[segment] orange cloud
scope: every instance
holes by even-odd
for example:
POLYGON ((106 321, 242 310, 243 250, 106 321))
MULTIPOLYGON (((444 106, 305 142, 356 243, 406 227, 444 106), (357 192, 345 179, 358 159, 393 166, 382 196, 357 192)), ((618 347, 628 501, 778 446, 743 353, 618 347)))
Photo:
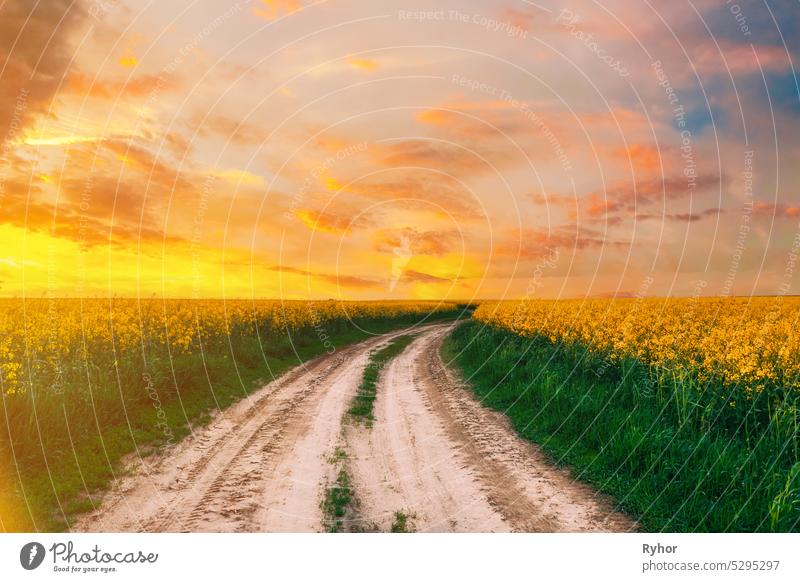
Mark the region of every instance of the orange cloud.
POLYGON ((41 115, 46 113, 53 97, 68 70, 72 55, 70 48, 70 36, 85 20, 88 13, 84 6, 70 0, 51 0, 47 2, 30 2, 26 0, 7 0, 0 5, 0 62, 2 66, 2 79, 0 83, 0 102, 4 103, 0 111, 0 139, 14 141, 31 122, 41 115))
POLYGON ((199 113, 194 115, 187 121, 186 126, 202 137, 217 136, 235 143, 246 145, 255 145, 264 143, 269 135, 269 130, 258 124, 241 119, 220 115, 206 115, 199 113))
POLYGON ((696 222, 710 216, 718 216, 726 211, 721 208, 710 208, 699 212, 691 213, 677 213, 655 214, 636 214, 636 220, 668 220, 678 222, 696 222))
POLYGON ((663 163, 661 154, 657 146, 646 144, 633 144, 626 148, 617 148, 612 151, 612 155, 627 161, 634 166, 634 172, 641 172, 650 173, 660 171, 663 163))
POLYGON ((182 241, 180 237, 169 235, 155 225, 147 213, 142 213, 141 198, 138 203, 139 214, 135 202, 129 207, 125 206, 127 200, 134 201, 138 195, 133 189, 122 192, 116 183, 110 190, 104 184, 91 199, 93 203, 87 205, 82 209, 72 201, 56 206, 35 196, 32 191, 16 196, 7 196, 0 208, 0 223, 22 228, 29 232, 37 232, 79 243, 82 247, 91 247, 99 245, 111 245, 121 249, 128 249, 132 243, 147 241, 176 243, 182 241), (120 198, 119 211, 113 213, 115 219, 112 223, 112 210, 116 192, 120 198))
POLYGON ((138 63, 137 57, 130 55, 124 55, 119 60, 119 64, 124 68, 131 68, 135 67, 138 63))
POLYGON ((143 37, 138 34, 133 34, 126 43, 123 54, 118 61, 119 65, 124 68, 133 68, 137 66, 139 61, 138 60, 134 53, 135 48, 143 41, 143 37))
POLYGON ((426 255, 441 256, 456 249, 462 239, 460 233, 456 230, 421 231, 412 227, 406 227, 397 229, 383 229, 375 232, 375 248, 380 252, 391 252, 406 245, 414 255, 426 255))
POLYGON ((733 75, 754 73, 762 69, 766 71, 783 71, 790 70, 791 64, 789 56, 782 45, 762 45, 746 43, 739 44, 708 38, 704 35, 700 41, 692 49, 691 53, 692 65, 702 74, 727 74, 728 69, 733 75))
POLYGON ((417 166, 435 168, 458 174, 473 173, 491 170, 491 166, 479 157, 476 152, 471 149, 434 141, 416 140, 407 140, 389 145, 384 148, 373 147, 370 151, 372 158, 383 167, 410 166, 417 166))
POLYGON ((501 132, 510 135, 531 132, 532 124, 526 124, 519 111, 505 107, 498 108, 494 106, 494 102, 489 102, 489 106, 468 115, 462 115, 459 111, 467 111, 467 107, 446 105, 444 109, 440 108, 428 109, 418 113, 415 117, 418 122, 444 130, 462 139, 484 139, 488 137, 502 137, 501 132))
POLYGON ((402 202, 404 209, 432 213, 438 216, 448 216, 454 218, 468 219, 483 218, 483 214, 473 195, 448 176, 428 171, 406 169, 401 175, 388 177, 383 175, 378 175, 367 180, 357 181, 348 185, 347 192, 371 199, 402 202))
POLYGON ((637 208, 665 200, 672 200, 681 198, 692 194, 699 195, 708 192, 721 184, 721 177, 711 174, 700 174, 696 176, 692 189, 686 177, 678 173, 677 175, 637 180, 620 180, 609 185, 605 191, 595 191, 579 199, 579 208, 589 216, 594 217, 607 216, 613 213, 625 210, 633 211, 637 208))
POLYGON ((337 214, 330 210, 322 212, 310 209, 299 209, 294 212, 295 216, 306 226, 311 230, 332 234, 343 235, 348 234, 352 229, 366 226, 370 223, 363 215, 356 217, 354 213, 348 211, 339 205, 336 209, 342 214, 337 214))
POLYGON ((497 255, 515 257, 528 260, 548 258, 552 259, 562 249, 571 251, 606 247, 629 247, 630 243, 612 240, 604 238, 603 234, 594 232, 588 229, 579 229, 575 226, 565 226, 547 230, 542 230, 530 228, 512 231, 496 246, 497 255))
POLYGON ((379 68, 380 64, 376 61, 372 59, 362 58, 351 58, 346 62, 352 67, 360 70, 367 71, 373 71, 379 68))
POLYGON ((122 96, 145 97, 156 92, 162 92, 174 91, 181 87, 179 80, 174 76, 142 75, 135 76, 123 81, 111 81, 98 78, 93 78, 74 70, 69 76, 63 91, 84 97, 85 96, 109 100, 115 100, 122 96))
POLYGON ((795 206, 778 203, 766 203, 758 200, 754 205, 754 212, 761 214, 784 218, 800 218, 800 206, 795 206))
POLYGON ((450 283, 451 279, 413 270, 407 270, 403 272, 402 280, 417 283, 450 283))
POLYGON ((103 147, 114 154, 116 158, 122 161, 134 171, 140 173, 148 188, 156 185, 166 188, 171 192, 184 189, 192 189, 194 185, 190 178, 177 169, 167 164, 163 156, 156 156, 141 146, 135 145, 130 141, 109 140, 102 142, 103 147))
POLYGON ((268 270, 300 276, 308 277, 339 286, 361 289, 370 288, 383 288, 383 282, 357 276, 313 272, 289 266, 278 266, 268 267, 268 270))
POLYGON ((260 0, 260 6, 254 6, 253 13, 257 16, 266 20, 271 21, 276 19, 283 14, 289 14, 301 9, 303 6, 299 0, 260 0))

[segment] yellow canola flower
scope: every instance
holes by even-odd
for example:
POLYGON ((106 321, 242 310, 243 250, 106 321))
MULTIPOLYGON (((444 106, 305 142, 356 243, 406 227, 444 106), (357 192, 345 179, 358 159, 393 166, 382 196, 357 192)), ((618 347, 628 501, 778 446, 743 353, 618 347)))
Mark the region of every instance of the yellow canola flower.
POLYGON ((325 325, 330 322, 359 318, 390 318, 405 315, 423 316, 430 313, 455 309, 454 303, 383 301, 370 302, 318 301, 148 299, 0 299, 0 390, 6 394, 24 392, 26 381, 43 374, 57 382, 67 369, 91 369, 93 361, 110 354, 114 366, 122 365, 124 355, 140 355, 145 347, 167 347, 169 354, 196 353, 212 344, 226 345, 232 334, 257 336, 266 344, 276 335, 286 335, 303 328, 325 325))
POLYGON ((650 365, 693 370, 703 379, 714 376, 729 384, 739 384, 759 390, 767 383, 797 388, 800 380, 800 334, 797 330, 800 317, 800 297, 755 297, 751 298, 675 298, 500 301, 480 304, 473 317, 482 322, 505 328, 524 337, 543 336, 553 342, 582 343, 591 349, 608 353, 614 358, 634 357, 650 365))

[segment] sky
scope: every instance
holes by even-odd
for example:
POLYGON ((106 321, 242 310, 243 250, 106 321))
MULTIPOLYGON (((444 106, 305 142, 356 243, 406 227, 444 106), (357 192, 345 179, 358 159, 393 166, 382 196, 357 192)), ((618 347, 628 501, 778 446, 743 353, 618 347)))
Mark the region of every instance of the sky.
POLYGON ((127 296, 382 299, 448 299, 754 295, 797 294, 800 247, 800 91, 794 67, 800 51, 800 9, 794 0, 554 1, 363 2, 290 0, 137 2, 126 0, 0 0, 0 296, 127 296))

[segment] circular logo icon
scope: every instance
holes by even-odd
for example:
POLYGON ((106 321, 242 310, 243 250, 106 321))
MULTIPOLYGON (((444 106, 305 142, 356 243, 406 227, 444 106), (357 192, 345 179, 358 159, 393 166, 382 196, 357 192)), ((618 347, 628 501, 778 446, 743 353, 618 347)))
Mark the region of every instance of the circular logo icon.
POLYGON ((44 546, 37 542, 30 542, 23 546, 20 552, 20 562, 23 568, 27 570, 33 570, 40 566, 44 559, 46 554, 44 546))

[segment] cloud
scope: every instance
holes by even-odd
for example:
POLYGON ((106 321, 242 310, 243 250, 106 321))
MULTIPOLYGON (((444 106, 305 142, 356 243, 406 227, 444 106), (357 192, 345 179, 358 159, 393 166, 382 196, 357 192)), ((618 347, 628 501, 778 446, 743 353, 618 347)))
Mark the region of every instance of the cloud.
POLYGON ((438 130, 445 135, 463 140, 476 140, 488 138, 502 138, 504 134, 511 136, 532 132, 536 127, 531 123, 526 121, 521 112, 506 101, 494 100, 468 103, 445 103, 439 108, 427 109, 417 114, 415 118, 419 123, 438 130))
POLYGON ((717 41, 719 48, 714 39, 705 36, 691 48, 691 62, 701 75, 728 75, 728 69, 732 75, 741 75, 757 73, 761 70, 776 72, 790 70, 791 64, 788 54, 782 46, 744 43, 735 43, 728 41, 717 41))
POLYGON ((510 232, 496 247, 497 254, 501 256, 519 257, 526 260, 552 258, 553 254, 561 249, 573 250, 598 249, 605 247, 626 248, 630 246, 629 242, 605 239, 602 234, 597 233, 589 229, 579 229, 574 226, 564 226, 548 230, 528 228, 510 232))
POLYGON ((678 222, 696 222, 710 216, 718 216, 724 213, 726 211, 721 208, 710 208, 699 212, 689 213, 642 214, 636 214, 636 220, 668 220, 678 222))
MULTIPOLYGON (((7 224, 25 229, 30 232, 40 232, 75 242, 85 247, 108 245, 123 249, 129 249, 132 243, 153 242, 180 243, 184 240, 180 237, 168 234, 154 224, 146 213, 141 218, 141 209, 137 215, 136 206, 125 207, 124 200, 120 203, 118 219, 112 222, 112 214, 113 194, 106 190, 100 190, 91 199, 97 203, 82 207, 74 202, 57 206, 36 196, 34 191, 19 193, 14 196, 7 196, 0 208, 0 224, 7 224)), ((136 193, 132 190, 120 195, 135 197, 136 193)), ((118 191, 120 186, 115 185, 113 190, 118 191)))
POLYGON ((435 168, 449 173, 458 174, 468 173, 472 174, 491 170, 491 166, 480 158, 477 153, 469 148, 452 145, 431 140, 406 140, 381 148, 372 147, 370 151, 374 160, 383 167, 416 166, 435 168))
POLYGON ((404 247, 406 242, 412 254, 417 255, 442 256, 452 251, 462 241, 461 233, 456 230, 433 230, 422 231, 413 227, 392 229, 383 229, 375 232, 375 249, 380 252, 390 253, 399 248, 404 247))
POLYGON ((311 209, 297 209, 294 213, 297 218, 306 226, 311 230, 330 234, 343 235, 349 234, 354 229, 368 227, 371 223, 365 215, 356 213, 353 209, 349 209, 339 204, 322 211, 311 209))
POLYGON ((271 21, 277 19, 279 16, 291 13, 301 9, 303 6, 299 0, 260 0, 259 4, 253 7, 253 13, 257 16, 266 20, 271 21))
POLYGON ((139 173, 144 180, 143 184, 149 189, 156 185, 167 189, 171 193, 180 190, 190 190, 194 187, 192 180, 181 171, 169 164, 165 160, 164 156, 156 156, 142 146, 135 144, 133 140, 106 140, 100 144, 126 166, 127 171, 139 173))
POLYGON ((620 180, 610 185, 605 192, 595 191, 580 199, 579 206, 581 211, 592 217, 606 216, 623 210, 632 212, 638 208, 665 200, 673 200, 692 195, 702 194, 720 185, 721 180, 719 176, 712 174, 699 174, 694 179, 694 185, 692 189, 686 176, 678 174, 667 177, 661 177, 638 180, 620 180))
POLYGON ((643 144, 635 143, 626 148, 617 148, 612 151, 612 155, 625 161, 633 166, 634 172, 652 173, 659 172, 664 164, 663 157, 667 150, 662 147, 660 151, 658 146, 650 144, 643 144))
POLYGON ((270 133, 268 129, 262 126, 243 119, 221 115, 196 113, 187 121, 186 126, 202 137, 216 136, 240 145, 259 145, 266 141, 270 133))
POLYGON ((476 219, 484 216, 472 193, 465 191, 464 187, 448 176, 433 172, 405 170, 401 175, 388 177, 374 176, 369 179, 350 183, 345 191, 374 200, 401 202, 404 209, 431 213, 441 216, 466 219, 476 219))
POLYGON ((71 0, 50 0, 46 2, 26 0, 8 0, 0 5, 0 95, 0 142, 14 139, 35 119, 46 112, 68 69, 71 57, 70 40, 73 33, 86 18, 87 12, 82 3, 71 0))
POLYGON ((62 89, 62 93, 108 100, 116 100, 123 97, 146 97, 152 94, 175 91, 182 87, 180 80, 174 76, 145 74, 132 76, 124 80, 117 80, 103 79, 99 77, 91 77, 78 71, 72 71, 67 79, 66 85, 62 89))
POLYGON ((418 283, 451 283, 452 279, 437 276, 413 270, 404 270, 402 277, 403 281, 418 283))
POLYGON ((350 66, 356 69, 364 71, 372 71, 376 70, 381 66, 378 62, 372 59, 360 58, 351 58, 346 61, 350 66))
POLYGON ((784 218, 800 218, 800 206, 783 204, 784 203, 769 203, 758 201, 754 205, 754 212, 758 214, 784 218))
POLYGON ((289 266, 276 265, 267 268, 268 270, 295 275, 308 277, 329 283, 334 285, 359 289, 376 288, 383 288, 383 282, 357 276, 322 273, 309 271, 289 266))

